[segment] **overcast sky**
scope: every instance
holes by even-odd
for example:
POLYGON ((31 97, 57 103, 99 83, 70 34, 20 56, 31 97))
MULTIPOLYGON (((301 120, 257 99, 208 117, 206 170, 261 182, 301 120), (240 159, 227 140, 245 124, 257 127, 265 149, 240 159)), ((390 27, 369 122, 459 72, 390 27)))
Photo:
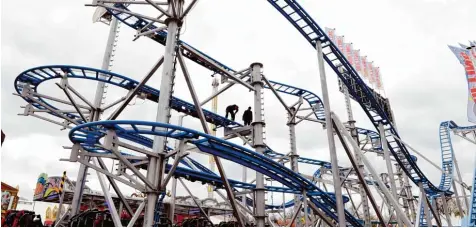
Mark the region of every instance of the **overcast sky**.
MULTIPOLYGON (((476 2, 448 0, 362 1, 307 1, 299 1, 321 27, 336 28, 337 35, 342 35, 380 68, 386 95, 390 99, 400 135, 404 140, 436 163, 440 164, 440 155, 438 131, 440 122, 450 119, 461 125, 468 125, 466 114, 467 85, 463 68, 447 46, 474 40, 476 36, 474 27, 476 2)), ((76 179, 78 164, 58 161, 69 156, 69 152, 61 147, 71 145, 66 131, 50 123, 31 117, 17 116, 24 111, 18 106, 26 104, 24 100, 14 95, 13 80, 24 70, 41 65, 64 64, 100 68, 109 30, 103 23, 92 23, 93 8, 84 6, 90 0, 76 1, 25 1, 3 0, 2 5, 2 32, 1 41, 2 55, 1 80, 2 130, 8 135, 2 149, 2 181, 14 186, 20 185, 20 195, 31 199, 37 176, 42 172, 59 176, 65 169, 70 179, 76 179)), ((309 90, 321 96, 316 52, 298 32, 266 1, 228 1, 208 0, 199 2, 189 15, 182 30, 181 39, 236 70, 244 69, 254 62, 264 63, 263 71, 269 79, 309 90)), ((147 38, 132 41, 135 31, 121 24, 115 60, 112 71, 140 81, 164 52, 163 46, 147 38)), ((270 91, 265 91, 265 103, 267 142, 270 147, 282 153, 288 153, 290 149, 284 109, 270 91)), ((327 138, 320 124, 302 122, 297 127, 298 155, 329 161, 327 138)), ((465 182, 470 184, 473 169, 474 145, 453 136, 454 147, 465 182)), ((241 107, 237 120, 246 108, 253 105, 252 93, 240 86, 236 86, 219 97, 219 111, 222 115, 226 106, 235 102, 241 107)), ((187 60, 187 66, 201 100, 211 94, 211 72, 187 60)), ((157 104, 136 99, 119 119, 155 120, 157 104)), ((330 68, 326 68, 332 108, 343 120, 347 120, 343 95, 338 91, 337 78, 330 68)), ((173 95, 188 101, 192 101, 183 77, 178 73, 173 95)), ((375 130, 359 105, 353 101, 352 107, 358 126, 375 130)), ((437 186, 440 178, 439 171, 420 158, 417 164, 437 186)), ((71 81, 75 87, 90 98, 94 95, 95 82, 71 81)), ((38 88, 40 93, 65 97, 51 81, 38 88)), ((241 170, 238 165, 226 162, 228 177, 241 180, 241 170)), ((107 104, 126 93, 120 89, 110 87, 105 99, 107 104)), ((162 67, 147 84, 159 89, 162 67)), ((206 197, 206 189, 198 183, 190 183, 197 188, 193 193, 200 197, 206 197)), ((186 127, 200 129, 199 121, 188 118, 184 123, 186 127)), ((381 158, 370 156, 380 172, 385 171, 381 158)), ((351 165, 340 148, 338 154, 341 166, 351 165)), ((302 164, 299 171, 309 174, 314 173, 315 167, 302 164)), ((100 189, 93 172, 88 184, 94 189, 100 189)), ((206 156, 193 154, 194 158, 206 163, 206 156)), ((297 98, 284 96, 288 104, 294 103, 297 98)), ((178 114, 173 112, 172 123, 176 123, 178 114)), ((255 175, 249 170, 249 181, 255 175)), ((179 194, 187 194, 181 188, 179 194)))

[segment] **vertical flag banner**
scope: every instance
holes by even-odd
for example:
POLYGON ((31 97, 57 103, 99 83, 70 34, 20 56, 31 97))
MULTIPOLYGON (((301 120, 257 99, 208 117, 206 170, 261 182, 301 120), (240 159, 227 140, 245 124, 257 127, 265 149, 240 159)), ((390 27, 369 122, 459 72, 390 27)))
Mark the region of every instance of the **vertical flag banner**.
POLYGON ((379 69, 378 67, 374 67, 372 63, 368 62, 367 57, 360 54, 360 50, 354 50, 353 43, 345 43, 344 36, 340 36, 336 34, 336 30, 331 28, 326 27, 325 32, 330 40, 331 40, 347 61, 355 70, 359 74, 366 84, 372 86, 372 88, 376 87, 379 89, 383 89, 383 86, 379 69))
POLYGON ((368 57, 364 56, 361 58, 362 66, 362 70, 364 78, 368 79, 368 71, 367 67, 368 67, 366 58, 368 57))
POLYGON ((374 71, 374 76, 376 81, 376 85, 377 89, 380 89, 378 90, 382 89, 382 79, 380 73, 379 67, 375 67, 373 73, 374 71))
POLYGON ((472 51, 452 46, 449 46, 450 50, 453 52, 465 69, 466 74, 468 83, 469 97, 467 109, 468 121, 476 124, 476 79, 475 64, 471 57, 472 51))
POLYGON ((375 84, 375 80, 373 72, 374 71, 373 62, 367 62, 368 77, 371 85, 373 86, 375 84))
POLYGON ((362 72, 361 62, 360 55, 360 50, 354 50, 353 55, 354 66, 357 72, 362 72))
POLYGON ((353 55, 352 44, 350 43, 351 44, 347 43, 344 43, 344 54, 346 58, 352 66, 354 62, 353 59, 353 55))
POLYGON ((343 53, 344 53, 344 37, 342 36, 336 36, 336 41, 338 49, 343 53))
POLYGON ((325 28, 325 31, 329 38, 332 42, 336 42, 336 40, 335 29, 325 28))

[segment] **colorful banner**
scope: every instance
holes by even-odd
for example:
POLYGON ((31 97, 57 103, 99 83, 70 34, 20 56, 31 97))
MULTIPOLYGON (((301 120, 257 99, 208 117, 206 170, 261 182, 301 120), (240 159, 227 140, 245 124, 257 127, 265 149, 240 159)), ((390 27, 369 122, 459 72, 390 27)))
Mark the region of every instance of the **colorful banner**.
POLYGON ((63 181, 63 177, 65 181, 66 180, 66 176, 62 177, 58 176, 48 177, 47 173, 41 173, 37 180, 37 182, 33 198, 34 201, 40 201, 44 199, 50 199, 59 196, 63 189, 67 191, 74 191, 73 186, 70 185, 64 182, 63 181), (60 185, 63 183, 63 186, 60 185))
POLYGON ((475 73, 476 59, 472 56, 473 50, 464 49, 452 46, 449 46, 450 50, 453 52, 465 69, 468 85, 469 96, 467 109, 468 121, 476 124, 476 71, 475 73))
POLYGON ((382 89, 382 86, 383 84, 381 79, 379 67, 375 67, 373 72, 375 80, 376 80, 375 84, 377 89, 382 89))
POLYGON ((360 50, 354 50, 353 55, 354 65, 354 67, 358 73, 362 72, 362 67, 361 63, 360 50))
POLYGON ((342 36, 336 36, 336 43, 339 50, 343 53, 344 51, 344 37, 342 36))
POLYGON ((344 54, 346 58, 351 65, 353 65, 354 61, 353 60, 353 56, 352 43, 344 43, 344 54))
POLYGON ((375 85, 375 80, 374 69, 373 62, 367 62, 368 66, 367 67, 368 71, 369 81, 372 86, 375 85))
POLYGON ((329 38, 332 42, 336 42, 336 40, 335 29, 327 28, 325 28, 325 32, 328 36, 329 38))
POLYGON ((383 89, 383 85, 381 76, 378 68, 374 67, 372 63, 368 62, 366 57, 360 56, 360 50, 353 50, 353 43, 345 43, 344 36, 338 36, 335 29, 325 28, 325 32, 330 40, 331 40, 343 55, 349 64, 352 65, 357 72, 363 79, 367 79, 366 82, 370 82, 370 86, 375 87, 379 89, 383 89))
POLYGON ((362 71, 364 78, 369 79, 368 74, 368 66, 366 58, 367 59, 366 55, 365 57, 364 55, 361 59, 362 63, 362 71))

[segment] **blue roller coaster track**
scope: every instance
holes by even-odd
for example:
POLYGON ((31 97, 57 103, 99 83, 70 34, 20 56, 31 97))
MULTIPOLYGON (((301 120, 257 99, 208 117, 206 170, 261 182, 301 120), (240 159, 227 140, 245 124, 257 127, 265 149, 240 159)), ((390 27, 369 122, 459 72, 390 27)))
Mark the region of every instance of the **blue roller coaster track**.
MULTIPOLYGON (((30 96, 23 98, 37 109, 44 110, 59 110, 50 104, 43 98, 37 95, 38 86, 43 82, 54 79, 60 79, 64 77, 72 79, 86 79, 100 81, 118 86, 129 90, 140 84, 136 81, 117 74, 92 68, 60 65, 52 65, 33 68, 22 73, 15 79, 15 87, 18 93, 23 93, 25 85, 31 86, 30 96)), ((215 186, 222 187, 222 183, 219 176, 207 172, 197 172, 187 169, 182 169, 178 167, 177 176, 184 176, 190 179, 199 180, 205 183, 213 183, 215 186)), ((211 112, 204 110, 208 122, 221 126, 241 126, 241 124, 232 121, 211 112)), ((181 112, 191 113, 195 111, 194 105, 174 97, 172 98, 171 107, 175 110, 181 112)), ((133 141, 142 145, 152 147, 152 142, 149 138, 139 135, 131 134, 120 135, 121 137, 133 141)), ((335 209, 335 202, 329 194, 326 199, 315 205, 327 213, 332 213, 335 209)), ((157 90, 147 86, 139 88, 139 92, 148 94, 147 98, 155 102, 161 93, 157 90)), ((95 142, 91 144, 83 143, 83 148, 92 153, 111 153, 105 149, 95 146, 95 142)), ((271 186, 267 190, 272 191, 298 194, 305 189, 296 190, 296 186, 290 189, 271 186)), ((69 118, 77 121, 79 125, 74 128, 82 127, 86 124, 93 124, 83 122, 80 117, 74 114, 64 114, 69 118)), ((360 221, 355 218, 347 211, 346 216, 350 225, 355 226, 361 226, 360 221)), ((254 185, 237 181, 230 181, 234 186, 240 188, 251 189, 254 185)), ((313 159, 309 159, 305 161, 311 164, 325 164, 327 163, 313 159)), ((229 156, 223 158, 236 162, 240 157, 229 156)), ((268 158, 274 165, 278 165, 290 172, 290 170, 268 158)), ((63 119, 64 117, 53 112, 47 112, 63 119)), ((206 147, 202 147, 196 144, 201 151, 205 152, 206 147)), ((96 137, 90 131, 87 137, 96 137)), ((280 182, 289 178, 274 179, 280 182)), ((327 214, 332 218, 336 218, 335 214, 327 214)), ((294 175, 298 175, 301 179, 305 179, 299 174, 293 172, 294 175)), ((281 175, 288 175, 288 174, 277 171, 281 175)), ((317 194, 311 191, 308 195, 317 194)), ((263 167, 256 171, 263 171, 263 167)), ((306 184, 313 183, 306 180, 306 184)), ((293 204, 287 203, 287 207, 293 204)), ((269 205, 270 209, 274 206, 269 205)))
MULTIPOLYGON (((388 145, 390 151, 409 178, 416 184, 422 183, 424 189, 427 194, 431 195, 443 192, 446 194, 453 194, 448 188, 440 188, 433 184, 420 169, 404 144, 393 137, 395 136, 400 138, 389 117, 389 113, 386 113, 373 94, 349 62, 333 42, 327 36, 324 31, 300 5, 294 0, 268 0, 268 2, 282 14, 304 37, 312 46, 312 48, 316 48, 317 40, 322 42, 325 60, 334 71, 340 79, 347 87, 351 96, 358 102, 377 130, 380 123, 384 126, 388 145)), ((127 13, 108 9, 109 13, 125 24, 136 30, 148 31, 157 28, 153 25, 145 28, 149 21, 127 13)), ((231 72, 235 72, 229 67, 215 60, 194 48, 193 49, 217 63, 223 69, 217 69, 213 66, 203 61, 198 57, 189 52, 183 54, 193 61, 217 73, 224 69, 231 72)), ((155 32, 150 38, 162 44, 165 44, 167 31, 155 32)), ((128 12, 128 8, 122 4, 115 4, 114 6, 128 12)), ((179 44, 191 46, 183 41, 179 41, 179 44)), ((444 176, 451 181, 452 174, 444 176)), ((316 99, 312 104, 319 102, 316 99)), ((316 114, 318 118, 323 116, 316 114)))
MULTIPOLYGON (((116 121, 102 121, 87 123, 74 127, 69 134, 70 140, 74 143, 78 143, 89 151, 98 152, 105 149, 96 146, 104 135, 107 129, 116 131, 118 138, 124 138, 141 144, 144 146, 152 147, 152 139, 147 145, 143 140, 145 135, 150 135, 161 136, 181 140, 187 138, 189 143, 193 144, 202 151, 234 162, 262 173, 279 182, 298 193, 305 191, 310 200, 328 216, 337 221, 335 198, 321 190, 310 181, 298 174, 267 157, 253 151, 227 141, 190 129, 168 124, 153 122, 118 120, 116 121), (155 130, 156 128, 167 129, 162 131, 155 130)), ((361 226, 360 221, 353 217, 350 212, 345 211, 346 220, 350 226, 361 226)), ((272 187, 278 189, 284 189, 280 187, 272 187)), ((215 175, 215 178, 219 179, 219 177, 215 175)))
MULTIPOLYGON (((440 124, 440 143, 442 154, 442 163, 444 171, 448 172, 447 170, 454 168, 452 164, 450 165, 444 162, 448 160, 448 156, 454 156, 453 151, 453 147, 450 134, 450 131, 454 130, 455 131, 465 131, 467 132, 476 131, 476 126, 459 126, 453 121, 445 121, 440 124)), ((471 198, 469 207, 468 222, 467 226, 476 226, 476 196, 475 198, 476 192, 476 169, 474 169, 472 182, 471 189, 471 198)), ((443 177, 440 185, 447 183, 443 183, 443 177)))
MULTIPOLYGON (((208 135, 192 130, 162 123, 151 123, 139 121, 103 121, 91 123, 84 123, 80 117, 70 113, 59 113, 48 112, 58 117, 73 119, 79 123, 70 133, 70 139, 74 142, 79 142, 89 151, 97 153, 109 153, 94 145, 104 135, 98 134, 104 126, 115 128, 120 132, 119 136, 144 145, 150 145, 150 140, 141 134, 161 135, 178 139, 188 138, 202 151, 228 159, 258 171, 286 185, 289 188, 268 186, 270 191, 293 193, 300 193, 304 189, 308 190, 307 194, 313 202, 329 216, 336 220, 335 210, 335 202, 331 194, 325 193, 305 178, 268 158, 247 149, 208 135), (167 132, 155 132, 154 127, 164 127, 172 130, 167 132), (121 125, 132 127, 130 129, 122 128, 121 125), (139 125, 146 130, 137 130, 139 125), (91 131, 88 127, 95 129, 91 131)), ((383 123, 390 151, 405 172, 415 184, 422 183, 427 194, 434 195, 441 193, 451 194, 450 188, 453 174, 453 166, 451 142, 447 140, 449 136, 449 130, 457 125, 448 121, 445 126, 440 126, 440 141, 442 149, 442 167, 447 173, 443 173, 438 188, 430 182, 417 165, 415 157, 411 155, 405 146, 392 136, 399 136, 389 117, 355 70, 317 24, 295 0, 268 0, 308 41, 315 48, 317 40, 321 41, 325 52, 324 59, 348 88, 351 95, 362 107, 377 130, 379 124, 383 123), (351 82, 356 82, 355 86, 351 87, 351 82), (344 72, 339 71, 340 67, 344 72)), ((89 79, 106 82, 129 90, 135 88, 139 83, 133 80, 117 74, 85 67, 53 65, 33 68, 20 74, 15 81, 15 87, 18 93, 23 92, 23 84, 27 83, 33 86, 34 94, 39 84, 50 79, 59 78, 64 74, 69 78, 78 78, 89 79), (106 75, 104 80, 99 75, 106 75)), ((274 89, 279 92, 301 97, 306 100, 311 107, 318 106, 314 114, 318 120, 324 120, 324 109, 318 96, 308 91, 278 82, 270 81, 274 89)), ((223 184, 217 175, 202 166, 199 171, 178 167, 176 173, 180 176, 201 181, 205 183, 213 183, 219 186, 223 184)), ((127 25, 135 29, 143 29, 149 22, 141 18, 125 13, 112 10, 107 11, 127 25)), ((236 71, 194 48, 192 48, 218 64, 223 69, 218 69, 189 52, 183 54, 189 59, 217 73, 224 69, 232 73, 236 71)), ((212 123, 219 127, 240 127, 240 124, 208 111, 204 110, 207 122, 212 123)), ((177 111, 186 113, 196 117, 194 105, 177 98, 173 97, 171 103, 172 108, 177 111)), ((33 98, 23 98, 35 107, 42 110, 58 110, 40 97, 33 98)), ((153 88, 144 85, 139 91, 149 95, 148 99, 156 101, 160 92, 153 88)), ((299 162, 329 167, 331 163, 308 158, 299 158, 299 162)), ((379 134, 370 130, 358 128, 358 133, 374 140, 379 140, 379 134)), ((150 38, 164 45, 167 34, 164 30, 153 34, 150 38)), ((251 184, 230 180, 231 184, 235 187, 250 189, 256 187, 251 184)), ((346 212, 346 219, 349 224, 355 226, 362 226, 359 221, 346 212)), ((284 155, 267 148, 266 155, 273 158, 283 157, 284 155)), ((123 4, 115 4, 116 7, 128 10, 123 4)), ((157 27, 152 25, 142 31, 152 30, 157 27)), ((182 41, 178 42, 182 45, 191 46, 182 41)), ((198 167, 198 162, 191 160, 198 167)))

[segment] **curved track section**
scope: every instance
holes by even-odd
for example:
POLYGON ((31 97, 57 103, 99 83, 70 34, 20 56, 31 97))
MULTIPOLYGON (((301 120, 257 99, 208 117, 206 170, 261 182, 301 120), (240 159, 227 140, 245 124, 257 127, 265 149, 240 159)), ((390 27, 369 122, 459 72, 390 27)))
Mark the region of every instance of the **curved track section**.
POLYGON ((453 174, 454 168, 454 164, 453 159, 454 155, 453 148, 450 135, 450 127, 453 127, 452 121, 441 122, 439 129, 439 133, 441 153, 442 163, 442 168, 444 172, 441 177, 439 188, 442 189, 447 189, 451 188, 452 181, 453 177, 447 174, 453 174))
MULTIPOLYGON (((35 96, 39 85, 44 82, 53 79, 71 78, 86 79, 100 81, 120 87, 129 90, 133 89, 139 85, 139 82, 121 75, 110 72, 87 67, 72 66, 66 65, 51 65, 32 68, 21 73, 15 80, 14 84, 16 91, 20 94, 22 94, 24 84, 28 84, 32 86, 32 95, 35 96), (99 76, 105 77, 104 79, 99 76)), ((242 125, 207 110, 203 110, 207 121, 208 122, 220 127, 224 126, 233 127, 241 126, 242 125)), ((182 112, 196 116, 195 106, 192 104, 178 98, 172 96, 171 101, 171 108, 179 112, 182 112)), ((26 101, 35 107, 42 110, 51 109, 57 110, 57 108, 47 102, 46 100, 41 97, 36 97, 36 99, 32 99, 23 97, 26 101)), ((161 91, 148 86, 142 86, 138 92, 147 94, 147 99, 156 102, 161 91)), ((67 113, 66 116, 80 123, 84 123, 79 116, 73 114, 67 113)))
MULTIPOLYGON (((118 121, 101 121, 88 123, 77 126, 71 130, 69 134, 70 140, 74 143, 78 143, 85 148, 95 148, 107 130, 115 130, 118 138, 123 138, 124 135, 127 140, 132 140, 142 145, 144 135, 162 136, 180 140, 187 139, 189 143, 194 144, 202 151, 234 162, 262 173, 283 184, 289 188, 301 192, 305 190, 310 200, 328 216, 337 221, 335 200, 329 195, 318 188, 310 181, 298 174, 265 156, 240 146, 218 138, 193 130, 173 125, 154 122, 134 121, 120 120, 118 121), (157 128, 166 129, 162 131, 156 130, 157 128)), ((353 226, 361 226, 361 223, 346 210, 346 221, 353 226)))
MULTIPOLYGON (((453 156, 453 148, 451 140, 450 131, 460 132, 464 132, 464 134, 472 132, 476 132, 476 126, 459 126, 453 121, 445 121, 440 124, 440 140, 442 155, 443 153, 448 154, 447 156, 453 156)), ((467 226, 475 226, 476 222, 476 196, 475 198, 476 192, 476 169, 474 169, 473 174, 473 178, 471 188, 471 195, 469 211, 468 221, 467 226)), ((444 165, 445 163, 445 155, 441 158, 444 165)), ((450 167, 451 169, 454 167, 450 167)), ((443 177, 442 182, 443 184, 443 177)))
MULTIPOLYGON (((29 69, 21 73, 15 80, 14 85, 17 93, 21 94, 24 90, 23 86, 27 84, 31 86, 31 91, 28 92, 32 97, 23 97, 27 102, 31 104, 36 108, 42 110, 47 110, 49 109, 58 110, 55 106, 51 104, 45 99, 38 95, 38 86, 42 83, 54 79, 61 79, 65 77, 69 79, 85 79, 89 80, 100 81, 120 87, 127 90, 132 90, 140 83, 124 76, 115 73, 87 67, 64 65, 50 65, 48 66, 41 66, 29 69), (98 76, 105 76, 103 79, 98 76)), ((207 110, 203 109, 207 122, 214 124, 217 126, 241 127, 241 124, 230 120, 207 110)), ((175 111, 186 113, 196 117, 197 113, 194 105, 172 96, 171 106, 175 111)), ((160 91, 146 85, 144 85, 137 92, 148 94, 147 99, 156 103, 159 95, 160 91)), ((299 157, 298 162, 322 166, 330 167, 330 162, 307 158, 299 157)), ((78 115, 67 113, 62 116, 50 111, 48 113, 61 118, 68 118, 74 120, 80 124, 85 123, 78 115)), ((265 153, 271 157, 278 159, 286 155, 274 151, 268 147, 268 149, 265 153)), ((373 137, 378 137, 378 134, 368 130, 363 129, 359 129, 362 135, 373 137)), ((288 157, 282 160, 287 161, 288 157)))
POLYGON ((422 183, 426 193, 431 195, 441 192, 448 194, 452 194, 447 187, 440 188, 434 185, 419 168, 415 161, 414 162, 406 146, 394 138, 394 136, 401 138, 394 127, 390 120, 389 115, 377 101, 375 96, 362 80, 356 71, 337 47, 327 36, 324 31, 300 5, 294 0, 268 0, 268 2, 282 14, 304 37, 309 42, 313 48, 316 48, 317 40, 321 40, 325 55, 323 56, 325 60, 349 89, 350 93, 361 106, 377 130, 380 123, 384 125, 387 141, 391 152, 399 164, 412 181, 416 184, 422 183), (354 88, 351 82, 356 82, 354 88))

